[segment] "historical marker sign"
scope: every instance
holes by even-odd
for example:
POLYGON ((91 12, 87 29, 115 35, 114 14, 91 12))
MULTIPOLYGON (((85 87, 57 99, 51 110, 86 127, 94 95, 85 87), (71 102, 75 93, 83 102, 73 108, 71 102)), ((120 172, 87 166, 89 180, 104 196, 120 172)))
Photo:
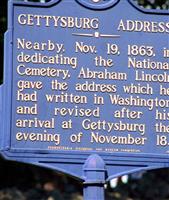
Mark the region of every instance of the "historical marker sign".
POLYGON ((49 161, 53 156, 57 158, 64 154, 65 162, 70 158, 77 160, 85 159, 88 155, 95 153, 102 155, 110 164, 115 156, 120 160, 127 159, 133 162, 137 159, 139 161, 154 159, 158 162, 163 162, 168 159, 169 149, 169 72, 169 27, 168 12, 159 13, 152 13, 138 7, 130 0, 108 1, 76 0, 54 0, 44 4, 13 2, 9 2, 9 28, 6 34, 5 83, 3 87, 3 115, 2 146, 3 154, 8 157, 36 159, 45 156, 45 161, 49 161))

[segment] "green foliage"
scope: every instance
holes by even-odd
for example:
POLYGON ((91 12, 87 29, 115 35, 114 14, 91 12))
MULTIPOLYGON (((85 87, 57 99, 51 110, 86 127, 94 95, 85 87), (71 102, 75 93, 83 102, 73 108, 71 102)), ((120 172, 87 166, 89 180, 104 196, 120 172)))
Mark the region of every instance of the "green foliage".
POLYGON ((169 0, 133 0, 139 4, 137 5, 139 5, 146 8, 155 9, 169 9, 169 0))

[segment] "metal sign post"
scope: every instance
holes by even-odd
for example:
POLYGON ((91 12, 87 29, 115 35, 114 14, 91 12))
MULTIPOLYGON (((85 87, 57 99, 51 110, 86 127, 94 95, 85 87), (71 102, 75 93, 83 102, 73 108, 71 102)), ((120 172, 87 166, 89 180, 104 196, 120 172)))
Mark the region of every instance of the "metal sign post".
POLYGON ((106 171, 105 164, 101 157, 100 158, 97 154, 95 155, 91 155, 86 161, 83 169, 84 169, 85 178, 84 187, 84 199, 87 200, 97 199, 100 200, 104 200, 104 188, 106 177, 106 171))
POLYGON ((168 86, 169 80, 169 30, 168 11, 154 11, 141 8, 131 0, 94 0, 52 0, 46 3, 39 3, 15 1, 10 0, 8 8, 8 29, 5 35, 4 83, 0 88, 0 108, 2 112, 0 141, 1 153, 6 159, 29 163, 57 170, 75 177, 84 182, 84 198, 89 200, 96 199, 104 200, 104 183, 112 178, 142 170, 161 168, 169 166, 169 138, 168 134, 169 106, 169 90, 168 86))

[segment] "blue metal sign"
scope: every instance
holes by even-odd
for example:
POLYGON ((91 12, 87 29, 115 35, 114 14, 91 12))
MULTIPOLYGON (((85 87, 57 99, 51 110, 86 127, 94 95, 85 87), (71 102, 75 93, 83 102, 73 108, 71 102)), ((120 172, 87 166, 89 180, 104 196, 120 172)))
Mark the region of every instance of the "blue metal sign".
POLYGON ((169 28, 168 11, 154 13, 141 8, 134 4, 132 0, 111 0, 107 1, 97 0, 54 0, 47 3, 37 3, 9 1, 9 9, 8 30, 5 37, 5 77, 4 84, 1 88, 2 102, 2 113, 1 145, 2 153, 6 158, 41 165, 60 170, 78 177, 82 178, 81 167, 90 154, 99 154, 105 161, 109 175, 132 171, 142 168, 162 167, 168 166, 169 152, 169 85, 169 28), (114 172, 110 170, 113 165, 117 166, 114 172))

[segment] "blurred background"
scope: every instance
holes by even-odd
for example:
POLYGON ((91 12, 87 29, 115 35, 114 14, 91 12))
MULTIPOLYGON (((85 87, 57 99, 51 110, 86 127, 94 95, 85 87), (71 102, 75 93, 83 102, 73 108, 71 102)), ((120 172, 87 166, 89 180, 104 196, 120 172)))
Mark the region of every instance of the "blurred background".
MULTIPOLYGON (((82 193, 83 187, 81 183, 73 178, 54 171, 34 166, 8 161, 6 161, 2 158, 0 158, 0 200, 83 200, 82 193)), ((167 169, 163 169, 148 171, 143 171, 126 176, 120 177, 111 181, 105 185, 106 191, 106 200, 169 200, 169 169, 165 168, 167 169)), ((3 48, 4 32, 6 31, 7 21, 7 0, 0 0, 0 84, 4 83, 3 82, 3 48)), ((169 10, 169 0, 133 0, 139 5, 148 9, 162 9, 169 10)), ((38 0, 34 0, 34 2, 38 2, 38 0)), ((41 2, 45 2, 45 0, 41 0, 41 2)))

